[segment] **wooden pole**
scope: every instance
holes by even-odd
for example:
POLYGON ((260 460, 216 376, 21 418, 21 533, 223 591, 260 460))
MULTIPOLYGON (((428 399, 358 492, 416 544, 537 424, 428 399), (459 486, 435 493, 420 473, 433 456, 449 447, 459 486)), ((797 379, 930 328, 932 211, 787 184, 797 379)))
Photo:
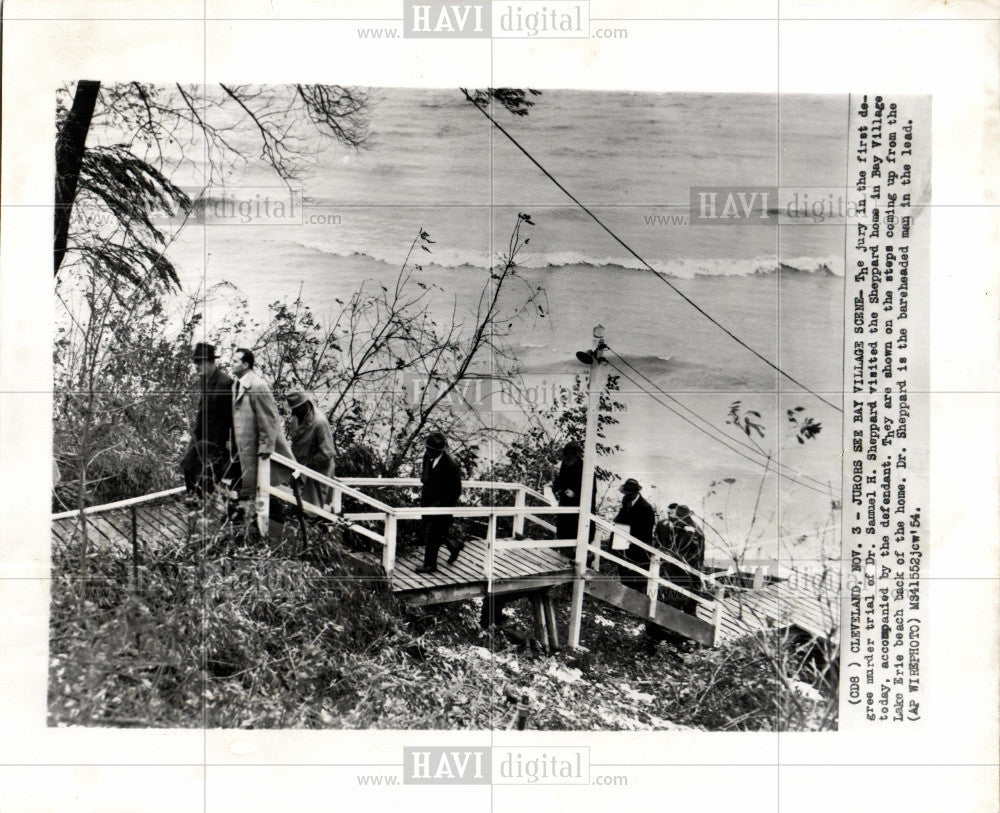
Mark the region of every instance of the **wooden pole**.
MULTIPOLYGON (((524 534, 525 520, 525 516, 522 514, 514 516, 513 523, 513 535, 515 538, 524 534)), ((526 503, 525 497, 526 497, 524 488, 518 488, 515 494, 515 507, 520 508, 524 508, 526 503)))
POLYGON ((395 563, 397 536, 397 517, 393 514, 386 514, 385 523, 385 543, 383 551, 383 567, 389 580, 392 578, 395 563))
POLYGON ((484 560, 484 568, 487 585, 487 594, 491 594, 493 590, 494 562, 497 524, 497 518, 495 513, 490 513, 488 519, 486 540, 486 550, 484 560))
POLYGON ((541 647, 543 652, 548 653, 551 651, 549 636, 547 628, 546 617, 543 605, 543 600, 540 594, 536 592, 531 595, 531 601, 534 613, 534 617, 536 629, 536 637, 541 647))
POLYGON ((648 618, 655 618, 658 597, 659 585, 657 580, 660 574, 661 560, 660 556, 653 554, 651 557, 648 572, 647 588, 646 592, 649 600, 648 618))
POLYGON ((588 394, 579 516, 574 564, 574 579, 568 635, 568 646, 572 649, 579 648, 584 593, 587 549, 589 541, 590 511, 593 495, 593 482, 596 457, 597 424, 600 393, 603 388, 605 371, 603 355, 604 343, 602 326, 594 329, 595 345, 590 354, 590 363, 588 379, 588 394))
POLYGON ((255 504, 258 528, 262 538, 267 538, 269 527, 269 516, 270 458, 257 458, 257 479, 255 504))
POLYGON ((725 596, 725 587, 721 584, 717 586, 715 593, 715 606, 713 614, 713 647, 717 647, 719 643, 723 608, 723 600, 725 596))
POLYGON ((559 651, 560 647, 557 624, 551 595, 551 591, 546 591, 543 597, 543 605, 546 617, 551 651, 555 652, 559 651))
POLYGON ((297 512, 302 540, 303 546, 308 546, 308 538, 307 527, 305 519, 305 514, 299 481, 299 472, 294 472, 291 478, 291 482, 297 507, 297 512))

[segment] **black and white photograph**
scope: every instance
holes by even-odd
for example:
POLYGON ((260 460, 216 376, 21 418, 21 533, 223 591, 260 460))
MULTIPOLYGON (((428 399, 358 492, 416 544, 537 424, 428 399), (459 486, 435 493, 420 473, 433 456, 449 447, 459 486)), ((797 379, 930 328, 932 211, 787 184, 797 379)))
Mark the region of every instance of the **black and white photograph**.
POLYGON ((501 88, 432 90, 305 85, 199 87, 77 81, 59 91, 57 105, 56 300, 50 725, 261 727, 816 730, 837 728, 840 625, 841 398, 847 97, 624 93, 501 88))
POLYGON ((1000 334, 997 236, 1000 20, 988 0, 239 0, 10 0, 0 12, 0 731, 0 811, 252 812, 341 808, 606 811, 646 806, 824 813, 896 809, 977 813, 997 810, 1000 495, 1000 334))

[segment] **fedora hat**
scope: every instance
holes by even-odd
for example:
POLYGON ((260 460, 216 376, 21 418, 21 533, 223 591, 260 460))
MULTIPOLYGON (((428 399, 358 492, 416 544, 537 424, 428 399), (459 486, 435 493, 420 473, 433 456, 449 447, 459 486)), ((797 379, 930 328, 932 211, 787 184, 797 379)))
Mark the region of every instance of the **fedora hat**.
POLYGON ((637 493, 642 490, 642 486, 633 478, 628 478, 622 485, 619 490, 623 493, 637 493))
POLYGON ((447 441, 443 434, 439 432, 433 432, 427 436, 426 443, 427 450, 436 451, 442 451, 446 449, 447 445, 447 441))
POLYGON ((203 361, 213 361, 217 358, 215 346, 209 343, 199 342, 194 347, 192 355, 192 359, 196 362, 203 361))
POLYGON ((287 401, 291 409, 295 409, 309 402, 309 400, 303 391, 290 391, 287 396, 287 401))
POLYGON ((569 442, 564 447, 562 451, 562 457, 565 459, 570 459, 582 456, 582 448, 577 442, 569 442))

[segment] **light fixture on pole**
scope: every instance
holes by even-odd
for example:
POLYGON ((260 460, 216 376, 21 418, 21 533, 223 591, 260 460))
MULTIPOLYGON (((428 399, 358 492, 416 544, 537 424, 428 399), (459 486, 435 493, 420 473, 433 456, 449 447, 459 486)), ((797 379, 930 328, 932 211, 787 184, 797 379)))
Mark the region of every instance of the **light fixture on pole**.
POLYGON ((605 329, 603 325, 599 324, 592 329, 592 334, 596 341, 594 349, 592 350, 577 351, 575 355, 580 362, 586 365, 592 365, 595 361, 603 361, 603 350, 608 346, 604 343, 605 329))

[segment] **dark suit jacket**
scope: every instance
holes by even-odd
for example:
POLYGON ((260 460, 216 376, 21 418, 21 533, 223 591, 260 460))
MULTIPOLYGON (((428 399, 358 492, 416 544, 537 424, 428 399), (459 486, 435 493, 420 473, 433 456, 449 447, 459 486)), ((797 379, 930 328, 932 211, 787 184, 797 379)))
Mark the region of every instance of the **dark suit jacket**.
POLYGON ((431 460, 425 459, 422 474, 421 505, 427 507, 440 507, 457 505, 462 489, 461 473, 458 465, 447 452, 443 452, 436 466, 431 467, 431 460))
MULTIPOLYGON (((628 525, 630 534, 637 539, 648 544, 652 544, 655 521, 655 512, 651 505, 639 494, 632 504, 626 507, 624 502, 615 519, 616 522, 628 525)), ((647 567, 650 561, 650 553, 644 549, 632 544, 625 552, 624 558, 638 566, 647 567)), ((631 572, 623 577, 623 581, 642 578, 631 572)))
POLYGON ((652 544, 655 519, 655 510, 640 494, 630 506, 625 506, 624 502, 614 521, 618 523, 627 524, 629 528, 629 533, 636 538, 648 544, 652 544))
POLYGON ((195 442, 203 441, 211 444, 218 453, 224 453, 227 444, 230 440, 233 426, 232 407, 232 378, 217 367, 211 375, 201 381, 201 396, 196 416, 193 437, 195 442))
MULTIPOLYGON (((660 547, 676 558, 699 570, 704 569, 705 537, 701 530, 694 524, 682 519, 665 520, 657 525, 656 532, 660 547)), ((701 579, 672 563, 665 563, 661 569, 661 575, 675 584, 697 594, 702 591, 701 579)), ((689 614, 695 614, 697 610, 697 602, 670 590, 664 590, 662 600, 689 614)))
POLYGON ((695 568, 702 569, 704 564, 705 544, 705 538, 703 532, 694 524, 684 520, 665 520, 656 525, 656 534, 659 546, 667 552, 695 568))
POLYGON ((583 460, 579 458, 572 460, 563 460, 551 486, 560 506, 578 506, 580 502, 580 494, 582 485, 583 467, 583 460), (567 489, 572 490, 576 495, 572 498, 566 498, 563 493, 567 489))

